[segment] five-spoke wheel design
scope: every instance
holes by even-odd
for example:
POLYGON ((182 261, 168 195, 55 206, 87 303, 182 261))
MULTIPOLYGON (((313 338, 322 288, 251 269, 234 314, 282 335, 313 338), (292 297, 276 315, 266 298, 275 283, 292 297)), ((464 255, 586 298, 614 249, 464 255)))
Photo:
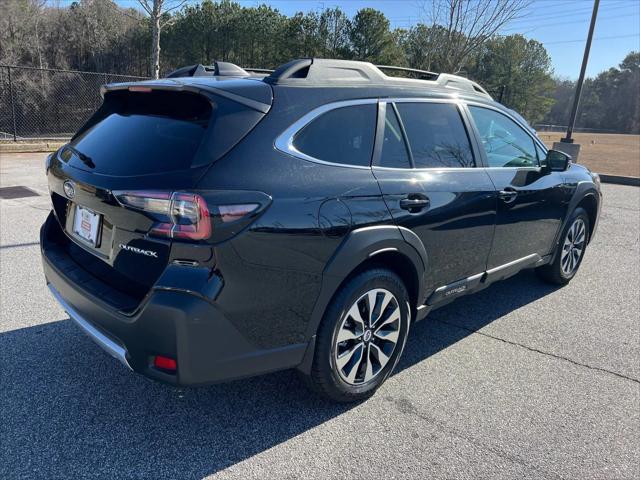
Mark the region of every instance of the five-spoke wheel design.
POLYGON ((369 291, 359 297, 347 311, 342 320, 335 339, 333 352, 337 370, 342 380, 351 385, 360 385, 368 382, 377 376, 385 367, 395 351, 400 336, 401 309, 396 298, 392 293, 385 289, 376 288, 369 291))
POLYGON ((586 241, 586 225, 581 217, 576 218, 566 234, 562 249, 560 265, 563 273, 565 276, 569 276, 574 273, 578 266, 584 250, 586 241))

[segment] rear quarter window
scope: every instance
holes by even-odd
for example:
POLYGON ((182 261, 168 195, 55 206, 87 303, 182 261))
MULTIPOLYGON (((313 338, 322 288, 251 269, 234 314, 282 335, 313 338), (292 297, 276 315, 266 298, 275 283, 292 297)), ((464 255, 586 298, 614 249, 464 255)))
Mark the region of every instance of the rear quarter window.
POLYGON ((329 111, 314 119, 294 136, 293 145, 298 151, 312 158, 333 163, 358 166, 369 166, 372 154, 374 140, 376 117, 376 104, 371 104, 340 107, 329 111))

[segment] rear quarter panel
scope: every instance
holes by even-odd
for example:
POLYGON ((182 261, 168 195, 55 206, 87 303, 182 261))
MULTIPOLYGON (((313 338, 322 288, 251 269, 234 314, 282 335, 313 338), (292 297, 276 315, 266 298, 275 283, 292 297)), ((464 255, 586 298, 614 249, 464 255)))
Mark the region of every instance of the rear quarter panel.
POLYGON ((224 280, 225 286, 216 300, 225 315, 248 338, 262 348, 273 348, 308 340, 307 326, 321 287, 323 270, 350 230, 362 226, 392 222, 371 170, 329 165, 303 160, 278 151, 274 145, 275 139, 296 120, 317 106, 335 99, 334 95, 319 93, 311 103, 304 89, 275 89, 274 103, 266 118, 231 152, 216 162, 198 184, 199 189, 236 189, 261 191, 273 198, 270 207, 248 228, 229 241, 215 246, 216 268, 224 280))

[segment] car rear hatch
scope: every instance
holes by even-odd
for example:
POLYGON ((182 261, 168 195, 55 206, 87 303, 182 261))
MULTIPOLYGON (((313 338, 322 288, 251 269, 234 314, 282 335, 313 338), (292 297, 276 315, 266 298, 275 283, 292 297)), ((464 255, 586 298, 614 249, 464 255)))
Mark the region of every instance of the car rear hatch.
POLYGON ((271 88, 263 82, 252 80, 224 80, 187 78, 105 86, 103 104, 67 145, 51 156, 47 166, 48 179, 54 212, 63 235, 52 237, 62 239, 58 246, 83 272, 99 279, 106 288, 113 288, 141 301, 166 267, 174 240, 196 243, 205 239, 201 234, 205 226, 202 214, 207 209, 192 189, 209 166, 237 144, 265 115, 271 104, 271 88), (189 222, 194 215, 200 220, 189 222))

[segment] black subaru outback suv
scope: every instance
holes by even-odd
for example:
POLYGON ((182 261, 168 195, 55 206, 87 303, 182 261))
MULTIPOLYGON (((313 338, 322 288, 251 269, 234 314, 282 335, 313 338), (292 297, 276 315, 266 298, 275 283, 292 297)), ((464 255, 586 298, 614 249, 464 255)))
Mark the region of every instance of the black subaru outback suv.
POLYGON ((292 60, 268 75, 250 73, 228 63, 184 68, 161 80, 105 85, 102 106, 69 142, 46 161, 53 210, 41 229, 41 246, 48 287, 73 320, 105 350, 133 371, 173 384, 197 385, 292 368, 300 370, 316 390, 336 401, 354 401, 370 396, 392 372, 403 351, 411 323, 423 319, 430 310, 531 267, 545 280, 564 285, 576 274, 597 224, 601 201, 599 178, 558 151, 548 151, 521 117, 497 103, 478 84, 456 76, 417 71, 418 79, 391 77, 370 63, 320 59, 292 60))

